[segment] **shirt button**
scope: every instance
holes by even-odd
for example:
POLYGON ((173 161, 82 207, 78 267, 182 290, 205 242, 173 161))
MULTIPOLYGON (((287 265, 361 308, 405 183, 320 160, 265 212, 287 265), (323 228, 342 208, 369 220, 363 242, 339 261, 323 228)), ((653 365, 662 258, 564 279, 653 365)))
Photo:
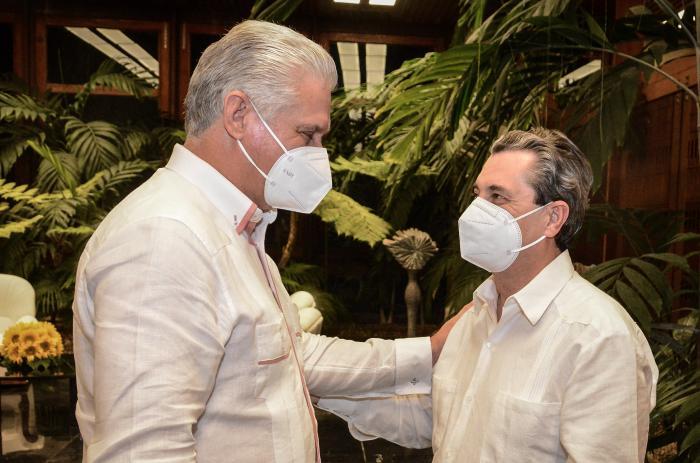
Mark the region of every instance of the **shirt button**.
POLYGON ((486 345, 487 349, 491 349, 492 345, 491 342, 486 342, 486 345))

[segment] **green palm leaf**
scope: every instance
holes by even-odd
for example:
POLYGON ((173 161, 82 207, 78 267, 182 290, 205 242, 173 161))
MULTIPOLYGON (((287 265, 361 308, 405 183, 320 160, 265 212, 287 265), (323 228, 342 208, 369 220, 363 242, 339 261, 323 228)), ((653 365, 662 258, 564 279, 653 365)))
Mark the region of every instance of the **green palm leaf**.
POLYGON ((65 133, 70 151, 77 156, 81 172, 89 179, 99 171, 117 162, 124 157, 125 153, 122 143, 122 137, 118 128, 111 123, 100 121, 85 122, 75 117, 66 117, 65 133))
POLYGON ((8 222, 0 225, 0 238, 9 238, 13 234, 22 234, 26 232, 37 224, 43 217, 41 215, 37 215, 32 217, 24 219, 13 221, 8 222))
POLYGON ((28 200, 35 198, 38 190, 35 188, 31 188, 27 185, 17 185, 13 182, 8 182, 6 179, 0 178, 0 197, 4 199, 9 199, 16 202, 28 200))
POLYGON ((7 176, 17 160, 21 156, 29 149, 29 141, 33 141, 36 143, 43 143, 45 139, 45 134, 32 127, 30 128, 18 124, 14 124, 7 127, 0 127, 0 178, 7 176))
POLYGON ((250 19, 254 19, 277 22, 283 22, 288 19, 291 15, 301 4, 303 0, 256 0, 251 9, 250 19))
POLYGON ((25 94, 12 94, 4 92, 0 92, 0 121, 11 122, 25 121, 34 122, 38 120, 44 122, 50 117, 55 115, 54 111, 44 106, 30 96, 25 94))
POLYGON ((380 217, 372 213, 370 209, 358 203, 347 195, 331 190, 322 201, 314 212, 324 221, 333 225, 338 235, 350 237, 359 241, 365 242, 372 246, 386 237, 391 231, 391 226, 380 217))
POLYGON ((36 181, 36 183, 41 191, 46 192, 61 190, 68 188, 79 183, 80 175, 78 161, 75 155, 68 153, 57 151, 54 155, 63 168, 63 174, 66 178, 63 178, 52 162, 48 159, 43 159, 39 165, 36 181))

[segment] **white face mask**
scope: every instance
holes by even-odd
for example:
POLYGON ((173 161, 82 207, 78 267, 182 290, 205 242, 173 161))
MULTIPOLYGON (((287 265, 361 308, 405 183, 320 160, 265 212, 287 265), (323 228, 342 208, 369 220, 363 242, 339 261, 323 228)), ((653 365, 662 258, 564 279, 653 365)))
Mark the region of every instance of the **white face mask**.
POLYGON ((546 238, 544 235, 528 245, 522 246, 522 234, 517 221, 538 211, 550 204, 546 204, 515 218, 506 210, 477 196, 458 220, 460 243, 460 250, 462 258, 492 273, 502 272, 511 266, 517 257, 518 253, 537 244, 546 238))
POLYGON ((311 213, 318 205, 332 187, 331 170, 327 150, 321 147, 304 146, 288 151, 264 120, 255 106, 250 103, 268 132, 284 152, 266 175, 253 160, 240 141, 236 140, 241 150, 248 160, 259 172, 266 179, 264 189, 264 195, 266 203, 273 208, 278 208, 301 213, 311 213))

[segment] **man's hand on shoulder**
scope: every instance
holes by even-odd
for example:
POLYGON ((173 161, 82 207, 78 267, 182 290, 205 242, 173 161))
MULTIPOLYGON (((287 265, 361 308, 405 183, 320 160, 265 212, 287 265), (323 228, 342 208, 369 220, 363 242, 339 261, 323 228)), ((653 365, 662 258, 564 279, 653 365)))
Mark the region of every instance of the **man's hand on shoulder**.
POLYGON ((433 365, 437 362, 443 347, 452 329, 459 319, 469 310, 474 306, 473 301, 463 307, 458 314, 454 316, 444 323, 440 329, 430 337, 432 352, 433 365))

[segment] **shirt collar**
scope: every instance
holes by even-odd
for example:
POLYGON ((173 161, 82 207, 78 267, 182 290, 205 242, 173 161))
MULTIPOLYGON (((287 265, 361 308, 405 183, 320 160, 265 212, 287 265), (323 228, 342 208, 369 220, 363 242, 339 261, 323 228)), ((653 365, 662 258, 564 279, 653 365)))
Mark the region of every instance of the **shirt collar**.
POLYGON ((474 292, 475 310, 486 310, 488 315, 495 325, 497 322, 497 316, 496 311, 498 295, 496 289, 495 284, 493 280, 493 276, 491 276, 481 284, 474 292))
POLYGON ((266 224, 273 222, 278 214, 276 210, 264 212, 251 200, 211 165, 180 144, 176 144, 169 161, 165 168, 174 171, 196 186, 208 199, 226 218, 239 235, 252 223, 264 222, 266 224))
MULTIPOLYGON (((546 310, 565 285, 573 276, 575 271, 568 250, 563 252, 545 267, 541 272, 519 291, 511 296, 517 303, 531 324, 535 325, 540 319, 546 310)), ((497 294, 493 277, 490 277, 475 290, 474 298, 478 306, 486 308, 493 321, 496 322, 496 314, 497 294)))

